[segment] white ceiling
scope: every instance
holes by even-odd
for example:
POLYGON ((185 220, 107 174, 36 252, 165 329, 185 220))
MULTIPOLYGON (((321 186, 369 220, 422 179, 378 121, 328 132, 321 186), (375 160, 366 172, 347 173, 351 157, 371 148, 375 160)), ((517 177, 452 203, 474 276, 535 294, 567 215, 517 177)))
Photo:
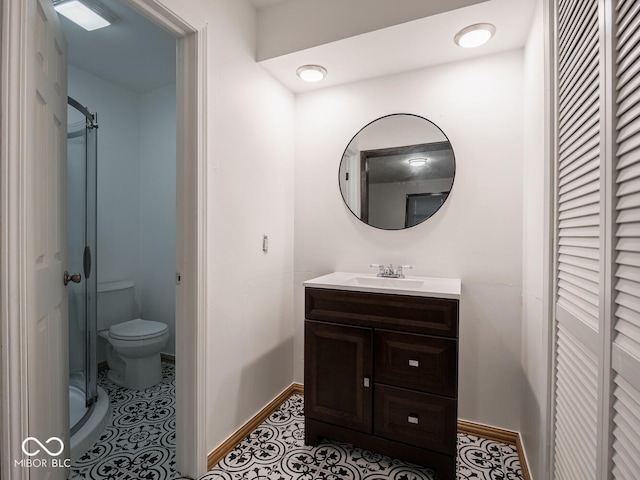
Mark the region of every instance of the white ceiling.
POLYGON ((111 82, 139 93, 151 91, 175 83, 176 42, 175 38, 118 0, 103 0, 103 4, 120 18, 119 22, 105 28, 89 32, 64 17, 60 16, 62 26, 68 45, 68 60, 70 64, 111 82))
POLYGON ((300 92, 409 71, 429 66, 457 61, 523 47, 530 27, 535 0, 492 0, 467 7, 385 28, 262 61, 261 65, 293 92, 300 92), (496 34, 490 42, 476 49, 463 49, 454 43, 453 38, 459 30, 472 24, 489 22, 496 26, 496 34), (298 78, 295 72, 298 67, 306 64, 320 64, 328 70, 328 75, 323 81, 316 83, 307 83, 298 78))
POLYGON ((249 0, 249 2, 254 8, 259 9, 271 6, 280 3, 287 0, 249 0))
MULTIPOLYGON (((261 65, 293 92, 300 92, 383 76, 523 47, 530 26, 535 0, 491 0, 479 4, 373 31, 262 61, 261 65), (498 28, 495 37, 486 45, 474 50, 461 49, 452 40, 456 32, 472 23, 491 22, 498 28), (324 81, 314 84, 303 82, 294 74, 298 67, 308 63, 324 65, 329 73, 324 81)), ((125 5, 119 0, 102 0, 121 19, 118 23, 103 29, 88 32, 62 17, 61 21, 68 43, 69 63, 104 79, 141 93, 175 83, 175 38, 125 5)), ((256 8, 266 8, 285 1, 294 2, 300 0, 248 0, 256 8)), ((320 9, 323 0, 317 0, 320 9)))

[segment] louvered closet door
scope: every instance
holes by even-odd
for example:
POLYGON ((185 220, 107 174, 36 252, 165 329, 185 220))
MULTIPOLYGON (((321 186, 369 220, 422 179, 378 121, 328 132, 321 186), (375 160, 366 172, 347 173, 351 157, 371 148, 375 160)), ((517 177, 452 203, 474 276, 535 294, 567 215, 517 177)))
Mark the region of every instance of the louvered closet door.
POLYGON ((640 3, 636 0, 618 1, 616 8, 616 18, 617 28, 615 33, 616 61, 614 68, 617 81, 616 89, 615 178, 615 184, 614 299, 612 362, 613 397, 612 402, 612 459, 613 479, 636 480, 640 477, 640 3))
POLYGON ((557 132, 556 191, 556 318, 555 342, 554 467, 555 478, 559 480, 571 479, 580 480, 596 479, 598 451, 598 405, 599 337, 601 309, 602 234, 600 224, 602 204, 601 174, 602 152, 601 144, 602 118, 600 97, 601 73, 598 0, 558 0, 556 11, 557 98, 556 111, 557 132))

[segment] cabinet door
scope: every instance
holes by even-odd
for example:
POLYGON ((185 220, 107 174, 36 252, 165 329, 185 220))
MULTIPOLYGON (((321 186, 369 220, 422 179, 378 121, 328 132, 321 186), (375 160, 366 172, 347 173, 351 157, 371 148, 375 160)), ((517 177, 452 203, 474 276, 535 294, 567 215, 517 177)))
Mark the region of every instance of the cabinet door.
POLYGON ((306 320, 305 325, 305 415, 314 419, 367 433, 372 432, 372 329, 331 324, 306 320))

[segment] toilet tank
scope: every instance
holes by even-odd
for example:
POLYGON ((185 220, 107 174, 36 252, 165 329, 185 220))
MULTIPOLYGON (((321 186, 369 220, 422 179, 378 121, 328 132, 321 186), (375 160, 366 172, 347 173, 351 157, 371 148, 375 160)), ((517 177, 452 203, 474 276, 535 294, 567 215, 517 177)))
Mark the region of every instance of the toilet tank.
POLYGON ((99 283, 97 287, 98 296, 97 300, 97 318, 98 330, 109 329, 112 325, 134 319, 139 317, 139 309, 135 299, 135 285, 133 281, 126 280, 114 282, 99 283))

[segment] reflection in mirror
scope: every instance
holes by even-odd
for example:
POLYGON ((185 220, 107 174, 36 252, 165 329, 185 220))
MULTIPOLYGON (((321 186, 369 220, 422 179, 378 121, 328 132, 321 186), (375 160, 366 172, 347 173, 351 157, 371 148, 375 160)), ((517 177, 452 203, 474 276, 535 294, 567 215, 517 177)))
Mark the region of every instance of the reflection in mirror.
POLYGON ((344 201, 354 215, 364 222, 377 228, 395 230, 411 227, 424 221, 433 215, 446 200, 452 187, 455 173, 455 159, 451 145, 442 131, 430 121, 413 114, 393 114, 378 119, 361 129, 353 138, 346 148, 341 161, 339 175, 340 188, 344 201))

